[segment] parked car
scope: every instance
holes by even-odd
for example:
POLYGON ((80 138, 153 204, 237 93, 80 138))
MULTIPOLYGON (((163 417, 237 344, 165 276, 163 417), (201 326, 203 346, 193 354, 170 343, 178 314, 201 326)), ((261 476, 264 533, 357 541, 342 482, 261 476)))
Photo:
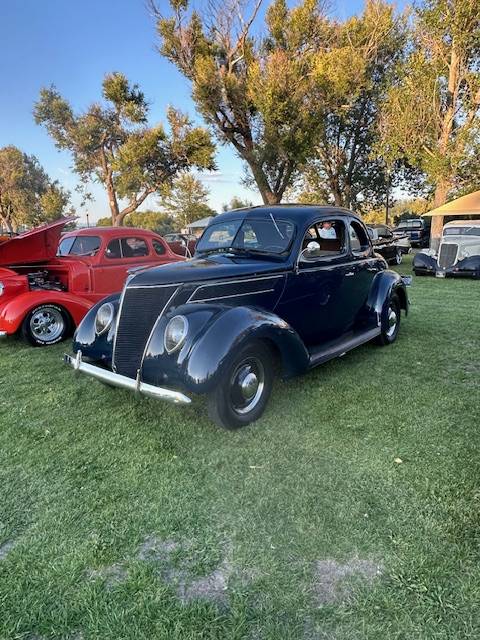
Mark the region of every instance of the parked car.
POLYGON ((398 245, 395 237, 391 230, 385 225, 376 224, 368 226, 368 230, 372 243, 375 252, 379 253, 390 264, 400 265, 402 261, 403 254, 401 249, 398 245))
POLYGON ((188 234, 174 233, 170 233, 163 236, 173 251, 178 254, 188 258, 193 256, 197 240, 196 236, 188 234))
POLYGON ((408 311, 408 299, 404 281, 397 273, 388 270, 385 260, 374 253, 367 230, 361 219, 350 211, 332 207, 292 205, 258 207, 225 213, 215 217, 198 242, 195 257, 182 263, 142 271, 129 277, 121 295, 113 295, 90 310, 76 332, 73 345, 74 356, 66 355, 65 360, 75 369, 109 384, 177 403, 191 403, 190 394, 207 394, 210 417, 222 427, 237 428, 258 419, 264 410, 271 392, 276 365, 284 378, 302 373, 373 339, 385 346, 395 341, 399 330, 401 310, 408 311))
POLYGON ((58 342, 65 338, 94 304, 106 296, 122 289, 128 270, 134 267, 155 265, 183 260, 171 251, 167 243, 158 235, 143 229, 98 227, 69 232, 61 236, 62 229, 70 219, 64 219, 14 237, 0 244, 0 338, 19 333, 34 346, 47 346, 58 342))
POLYGON ((434 275, 438 277, 465 276, 480 278, 480 220, 458 220, 444 224, 442 237, 439 247, 438 253, 430 250, 422 251, 414 256, 413 267, 415 275, 434 275))
POLYGON ((403 255, 409 254, 412 249, 410 240, 409 236, 400 230, 399 231, 394 228, 389 230, 392 232, 397 246, 400 250, 403 255))
POLYGON ((420 218, 416 219, 411 219, 403 220, 394 228, 394 233, 400 233, 408 236, 412 247, 428 247, 430 236, 430 224, 424 218, 420 218))

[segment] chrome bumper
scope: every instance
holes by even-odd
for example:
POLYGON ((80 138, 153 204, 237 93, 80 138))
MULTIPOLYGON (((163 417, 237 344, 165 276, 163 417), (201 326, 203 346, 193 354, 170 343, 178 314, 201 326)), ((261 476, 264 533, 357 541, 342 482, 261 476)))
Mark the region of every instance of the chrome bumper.
POLYGON ((72 366, 74 370, 82 372, 110 385, 141 393, 144 395, 158 399, 165 400, 178 404, 187 404, 191 403, 191 399, 179 392, 159 387, 142 382, 139 378, 133 379, 85 362, 82 359, 82 354, 79 350, 74 358, 66 353, 63 361, 72 366))
POLYGON ((6 338, 7 336, 8 335, 6 331, 0 331, 0 339, 2 338, 6 338))

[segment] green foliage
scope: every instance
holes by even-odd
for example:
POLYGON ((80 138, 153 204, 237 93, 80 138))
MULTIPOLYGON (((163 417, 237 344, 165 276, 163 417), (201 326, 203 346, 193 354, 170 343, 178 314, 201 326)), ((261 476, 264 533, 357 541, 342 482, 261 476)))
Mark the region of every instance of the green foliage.
MULTIPOLYGON (((125 220, 125 226, 130 227, 147 229, 155 232, 160 235, 164 235, 175 230, 175 222, 173 218, 166 213, 148 210, 144 211, 131 213, 125 220)), ((99 219, 96 223, 97 226, 111 226, 112 222, 110 217, 104 217, 99 219)))
POLYGON ((212 15, 202 18, 194 12, 189 15, 187 1, 171 3, 173 17, 158 16, 158 30, 161 41, 161 52, 191 81, 193 97, 200 113, 216 132, 221 141, 230 143, 246 163, 249 173, 249 182, 255 182, 265 203, 279 202, 298 168, 312 154, 318 119, 318 103, 314 89, 315 56, 311 46, 322 41, 329 30, 317 0, 306 0, 297 7, 289 9, 283 0, 276 0, 267 13, 267 32, 265 36, 253 35, 252 28, 259 6, 258 1, 249 16, 239 15, 238 4, 233 0, 212 6, 212 15))
POLYGON ((202 218, 215 215, 215 211, 208 206, 208 191, 199 180, 191 174, 183 174, 174 180, 171 187, 165 189, 163 193, 159 204, 166 214, 172 218, 175 222, 177 229, 184 229, 191 223, 202 218))
POLYGON ((29 156, 14 146, 7 146, 0 149, 0 220, 10 232, 22 225, 33 226, 54 220, 66 214, 71 195, 59 185, 57 181, 51 181, 46 173, 34 156, 29 156))
POLYGON ((113 225, 122 224, 126 216, 137 210, 150 194, 158 192, 172 181, 174 177, 191 168, 214 169, 214 146, 207 131, 199 127, 194 127, 189 118, 172 108, 167 112, 168 132, 161 124, 150 128, 147 124, 148 105, 143 94, 136 85, 131 86, 123 74, 113 73, 106 76, 103 82, 104 105, 92 104, 84 114, 75 115, 71 107, 55 88, 42 89, 34 110, 36 122, 45 126, 59 148, 68 150, 72 153, 75 171, 79 174, 84 184, 93 179, 102 183, 107 190, 113 225))
POLYGON ((237 209, 253 207, 253 203, 250 201, 245 199, 245 200, 237 196, 233 196, 229 202, 222 205, 222 211, 224 212, 237 209))
POLYGON ((406 29, 404 17, 395 16, 393 7, 382 0, 368 0, 362 14, 351 18, 346 21, 332 24, 329 47, 320 48, 315 55, 316 96, 321 107, 319 116, 320 128, 315 157, 305 164, 301 178, 299 200, 303 202, 324 202, 359 210, 384 205, 388 181, 395 182, 396 174, 392 170, 387 178, 385 161, 373 151, 378 138, 378 127, 380 107, 388 89, 395 77, 395 70, 405 44, 406 29))
POLYGON ((477 0, 427 0, 416 12, 411 52, 400 68, 400 81, 391 87, 383 110, 381 150, 391 161, 401 157, 424 173, 428 185, 435 189, 435 206, 443 204, 451 190, 471 190, 479 187, 480 177, 478 158, 480 138, 480 14, 477 0))

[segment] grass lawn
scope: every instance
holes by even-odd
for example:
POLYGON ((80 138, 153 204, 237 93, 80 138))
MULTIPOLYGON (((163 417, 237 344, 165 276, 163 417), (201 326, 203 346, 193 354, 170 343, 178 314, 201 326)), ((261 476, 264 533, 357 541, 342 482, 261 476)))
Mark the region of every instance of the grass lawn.
MULTIPOLYGON (((393 347, 367 345, 290 382, 277 384, 267 412, 259 422, 239 432, 225 432, 210 424, 203 402, 181 409, 106 387, 86 377, 77 377, 60 361, 67 344, 41 351, 14 340, 0 343, 0 639, 5 640, 175 639, 316 640, 455 639, 480 637, 480 281, 415 278, 409 292, 413 306, 393 347)), ((411 257, 399 270, 410 273, 411 257)))

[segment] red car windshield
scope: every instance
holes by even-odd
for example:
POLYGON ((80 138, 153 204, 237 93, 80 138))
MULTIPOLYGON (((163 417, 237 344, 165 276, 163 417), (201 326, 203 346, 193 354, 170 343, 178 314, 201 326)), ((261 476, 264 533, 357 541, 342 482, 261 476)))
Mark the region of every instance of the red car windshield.
POLYGON ((57 256, 77 255, 78 256, 94 256, 98 251, 101 244, 101 239, 96 236, 71 236, 65 238, 60 242, 57 253, 57 256))

